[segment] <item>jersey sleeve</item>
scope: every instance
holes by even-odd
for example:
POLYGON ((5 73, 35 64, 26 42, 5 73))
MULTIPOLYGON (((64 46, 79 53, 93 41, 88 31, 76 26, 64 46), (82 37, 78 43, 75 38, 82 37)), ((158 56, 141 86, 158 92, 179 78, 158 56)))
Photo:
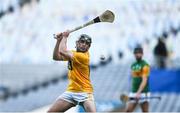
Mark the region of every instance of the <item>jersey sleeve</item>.
MULTIPOLYGON (((69 61, 69 59, 62 56, 63 61, 69 61)), ((73 50, 69 50, 72 52, 73 54, 73 50)))
POLYGON ((73 52, 73 54, 72 61, 78 63, 85 64, 83 63, 88 63, 88 59, 87 56, 82 53, 78 52, 73 52))
POLYGON ((142 74, 143 76, 147 76, 148 78, 150 71, 150 67, 147 65, 145 65, 142 70, 142 74))

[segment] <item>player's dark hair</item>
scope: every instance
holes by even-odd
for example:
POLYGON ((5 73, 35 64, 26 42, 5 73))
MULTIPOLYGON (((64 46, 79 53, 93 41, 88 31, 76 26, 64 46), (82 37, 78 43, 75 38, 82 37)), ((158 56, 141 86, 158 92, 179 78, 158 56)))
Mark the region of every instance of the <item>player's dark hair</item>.
POLYGON ((143 48, 141 47, 137 47, 135 48, 134 49, 134 54, 137 53, 143 53, 143 48))
POLYGON ((78 43, 80 41, 84 41, 90 46, 92 42, 92 41, 91 37, 85 34, 81 34, 78 40, 78 43))

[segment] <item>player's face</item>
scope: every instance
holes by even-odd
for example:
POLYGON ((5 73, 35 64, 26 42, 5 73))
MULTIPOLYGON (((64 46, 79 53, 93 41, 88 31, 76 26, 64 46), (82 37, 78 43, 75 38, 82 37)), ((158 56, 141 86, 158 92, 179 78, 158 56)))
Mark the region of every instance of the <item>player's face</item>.
POLYGON ((80 40, 76 43, 77 49, 77 51, 81 52, 85 52, 89 50, 90 46, 90 44, 84 40, 80 40))
POLYGON ((144 54, 139 52, 134 54, 136 59, 136 60, 140 60, 142 57, 143 55, 144 54))

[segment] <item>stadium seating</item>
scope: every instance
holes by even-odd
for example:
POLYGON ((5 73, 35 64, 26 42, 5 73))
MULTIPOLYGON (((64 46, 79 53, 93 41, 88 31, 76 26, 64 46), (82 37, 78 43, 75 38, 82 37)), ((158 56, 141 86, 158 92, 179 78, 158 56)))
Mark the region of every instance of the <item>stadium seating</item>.
POLYGON ((25 94, 31 90, 35 90, 39 88, 40 87, 45 87, 49 84, 57 81, 62 78, 65 73, 66 69, 67 70, 64 65, 65 64, 51 65, 25 65, 21 64, 17 65, 9 65, 5 64, 0 68, 3 70, 0 75, 1 80, 0 85, 6 88, 5 95, 9 96, 13 96, 19 94, 19 93, 23 93, 25 94))
POLYGON ((108 1, 98 2, 93 7, 88 4, 93 4, 96 0, 87 1, 77 0, 76 2, 72 0, 64 1, 55 0, 52 2, 49 0, 43 1, 43 0, 39 2, 32 2, 26 5, 19 10, 11 14, 6 15, 1 18, 0 23, 0 51, 1 57, 0 62, 5 63, 52 63, 51 56, 55 41, 52 34, 62 31, 66 29, 69 29, 88 21, 97 15, 102 13, 104 10, 109 9, 115 13, 116 17, 114 24, 100 24, 91 26, 80 31, 72 34, 70 39, 68 45, 71 49, 75 47, 75 41, 80 33, 86 33, 93 37, 93 43, 90 51, 92 55, 91 63, 97 63, 101 54, 107 55, 111 54, 115 63, 119 60, 118 57, 118 52, 121 50, 124 55, 123 60, 127 61, 132 58, 131 54, 132 50, 137 44, 141 44, 145 49, 145 56, 148 60, 148 61, 153 63, 153 49, 156 43, 156 39, 160 36, 165 32, 169 33, 167 43, 169 51, 174 52, 170 59, 174 61, 180 57, 180 52, 176 49, 180 40, 179 27, 179 21, 178 8, 179 4, 178 0, 169 1, 151 2, 151 0, 144 2, 122 1, 118 1, 114 0, 108 1), (80 8, 76 6, 80 3, 83 4, 80 8), (176 31, 176 35, 173 35, 174 31, 176 31), (146 43, 146 40, 149 40, 149 43, 146 43), (107 46, 107 43, 112 46, 107 46), (107 5, 111 3, 111 6, 107 5), (108 31, 110 32, 103 32, 108 31))
MULTIPOLYGON (((123 93, 128 93, 130 85, 129 76, 130 76, 128 72, 129 68, 128 65, 126 66, 119 64, 112 64, 110 63, 109 65, 103 66, 91 71, 91 79, 93 83, 94 89, 94 93, 98 108, 96 108, 100 111, 112 110, 112 109, 122 105, 122 104, 119 99, 119 95, 123 93), (106 106, 111 105, 111 108, 106 106)), ((25 95, 21 94, 17 98, 11 97, 6 100, 7 101, 1 102, 0 103, 0 112, 7 111, 28 111, 32 110, 51 104, 58 96, 60 94, 64 91, 68 83, 66 79, 65 80, 61 80, 56 84, 51 84, 49 85, 45 88, 41 88, 36 91, 32 91, 25 95)), ((150 111, 157 112, 179 112, 180 110, 180 102, 176 100, 180 100, 180 95, 177 93, 160 93, 156 92, 151 94, 161 96, 161 101, 155 100, 151 100, 150 106, 150 111)), ((140 109, 136 109, 136 111, 140 111, 140 109)))

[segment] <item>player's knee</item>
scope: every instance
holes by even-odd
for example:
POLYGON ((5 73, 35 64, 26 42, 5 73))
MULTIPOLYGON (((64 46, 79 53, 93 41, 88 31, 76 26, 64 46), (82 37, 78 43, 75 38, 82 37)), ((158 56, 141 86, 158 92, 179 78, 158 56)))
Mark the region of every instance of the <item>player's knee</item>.
POLYGON ((54 112, 53 109, 50 108, 47 112, 47 113, 51 113, 54 112))
POLYGON ((130 105, 126 108, 125 112, 133 112, 134 108, 135 107, 130 105))
POLYGON ((85 111, 88 112, 96 112, 96 107, 93 105, 85 105, 83 106, 85 111))
POLYGON ((48 109, 47 113, 60 112, 58 110, 52 107, 48 109))
POLYGON ((51 113, 52 111, 50 109, 46 112, 48 113, 51 113))
POLYGON ((96 112, 96 109, 93 107, 88 106, 87 108, 87 106, 83 108, 86 110, 84 111, 89 112, 96 112))
POLYGON ((148 112, 148 109, 143 109, 142 112, 148 112))
POLYGON ((125 112, 132 112, 132 110, 128 109, 126 109, 125 112))

